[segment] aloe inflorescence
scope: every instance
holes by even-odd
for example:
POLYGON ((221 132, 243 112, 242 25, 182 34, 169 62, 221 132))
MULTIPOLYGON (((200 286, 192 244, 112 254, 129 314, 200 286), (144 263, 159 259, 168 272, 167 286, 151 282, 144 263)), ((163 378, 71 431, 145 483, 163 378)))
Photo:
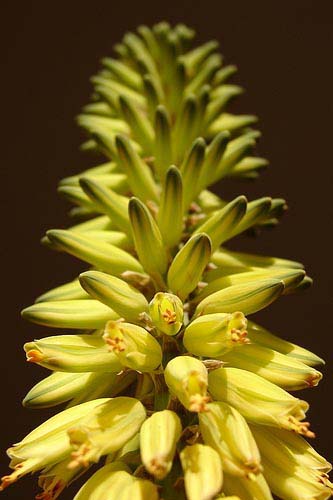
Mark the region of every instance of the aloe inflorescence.
POLYGON ((28 392, 23 403, 27 408, 47 408, 62 404, 66 407, 8 450, 12 474, 2 478, 2 489, 27 473, 39 472, 40 500, 56 499, 67 485, 98 461, 100 468, 89 476, 74 500, 176 499, 205 500, 226 497, 261 500, 272 499, 272 493, 285 500, 325 499, 331 496, 332 487, 327 474, 332 467, 305 439, 315 436, 305 419, 309 404, 290 392, 317 385, 323 375, 313 367, 324 363, 318 356, 267 331, 246 317, 269 305, 281 296, 298 292, 312 284, 300 262, 227 250, 225 244, 239 234, 274 225, 286 206, 284 200, 267 197, 249 201, 243 195, 226 202, 208 188, 225 177, 253 179, 268 162, 252 154, 259 132, 253 128, 257 118, 250 115, 237 115, 226 112, 229 101, 243 91, 239 86, 228 82, 236 67, 224 65, 215 41, 191 49, 194 32, 185 26, 160 23, 151 28, 140 26, 136 33, 127 33, 115 48, 117 58, 103 58, 101 71, 93 78, 94 90, 92 102, 85 107, 77 122, 89 133, 83 149, 105 155, 104 163, 61 181, 58 191, 76 205, 71 211, 76 223, 68 229, 49 230, 42 241, 53 250, 68 253, 90 265, 77 279, 48 291, 23 311, 23 317, 38 324, 58 329, 57 334, 25 344, 27 359, 53 372, 28 392))

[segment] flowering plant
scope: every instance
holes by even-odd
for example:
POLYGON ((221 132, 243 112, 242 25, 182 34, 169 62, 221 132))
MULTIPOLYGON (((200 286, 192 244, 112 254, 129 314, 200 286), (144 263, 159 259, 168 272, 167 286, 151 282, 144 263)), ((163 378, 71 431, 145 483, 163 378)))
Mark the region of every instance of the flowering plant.
POLYGON ((151 28, 140 26, 136 33, 127 33, 115 48, 118 58, 104 58, 102 70, 93 79, 94 89, 92 101, 77 119, 89 136, 82 149, 104 154, 104 163, 61 181, 58 191, 75 204, 70 215, 78 220, 68 229, 49 230, 42 242, 53 250, 69 253, 90 265, 77 279, 46 292, 21 314, 30 321, 56 329, 58 334, 27 343, 24 347, 28 360, 53 372, 30 390, 22 403, 29 408, 65 407, 8 450, 12 473, 2 478, 2 489, 24 475, 39 471, 42 492, 35 498, 49 500, 57 498, 67 485, 98 462, 101 467, 87 479, 74 500, 176 499, 205 500, 225 497, 262 500, 272 499, 272 493, 285 500, 324 499, 331 497, 332 486, 327 475, 332 466, 305 440, 314 436, 305 420, 308 404, 290 392, 317 385, 323 375, 314 366, 324 363, 318 356, 273 334, 247 318, 282 296, 305 290, 311 283, 300 262, 227 250, 228 241, 241 233, 275 225, 286 207, 285 200, 266 197, 249 201, 242 195, 228 202, 215 195, 209 188, 224 177, 255 179, 268 162, 252 154, 259 132, 253 128, 257 117, 231 114, 225 111, 230 100, 243 92, 241 87, 227 82, 237 68, 224 65, 215 41, 190 49, 194 32, 185 26, 160 23, 151 28))

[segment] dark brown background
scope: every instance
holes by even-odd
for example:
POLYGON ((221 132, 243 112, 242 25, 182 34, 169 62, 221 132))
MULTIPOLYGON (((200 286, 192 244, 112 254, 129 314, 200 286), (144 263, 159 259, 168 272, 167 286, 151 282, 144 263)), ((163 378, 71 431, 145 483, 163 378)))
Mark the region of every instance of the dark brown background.
MULTIPOLYGON (((263 135, 258 150, 271 160, 271 168, 255 183, 229 183, 219 191, 226 197, 243 192, 251 198, 267 194, 287 197, 290 209, 277 229, 263 234, 258 240, 241 239, 239 248, 303 260, 316 285, 303 295, 287 297, 256 316, 267 326, 284 337, 293 339, 327 359, 326 376, 319 388, 308 391, 305 395, 313 405, 309 415, 318 437, 316 443, 318 449, 332 459, 333 444, 330 409, 332 382, 332 266, 330 240, 332 225, 331 191, 332 187, 332 17, 329 7, 331 2, 302 0, 286 1, 218 1, 114 2, 110 1, 78 2, 25 2, 2 5, 3 34, 2 83, 6 86, 1 95, 1 122, 4 128, 1 147, 2 257, 1 287, 3 294, 1 305, 1 339, 2 449, 17 440, 47 416, 47 412, 35 412, 22 409, 20 400, 35 381, 42 377, 43 370, 25 364, 21 343, 34 337, 47 336, 50 332, 21 321, 18 311, 44 290, 73 277, 81 267, 74 259, 52 253, 39 245, 39 239, 46 229, 67 225, 66 204, 55 194, 58 179, 93 163, 78 151, 81 135, 73 119, 88 98, 90 90, 89 77, 96 71, 100 57, 108 54, 125 31, 143 23, 149 24, 164 19, 174 22, 184 22, 196 28, 200 40, 218 39, 227 62, 237 63, 240 70, 236 80, 247 88, 247 92, 233 108, 238 111, 258 114, 263 135)), ((6 491, 4 498, 32 498, 30 478, 6 491)), ((1 473, 7 471, 7 458, 2 454, 1 473)))

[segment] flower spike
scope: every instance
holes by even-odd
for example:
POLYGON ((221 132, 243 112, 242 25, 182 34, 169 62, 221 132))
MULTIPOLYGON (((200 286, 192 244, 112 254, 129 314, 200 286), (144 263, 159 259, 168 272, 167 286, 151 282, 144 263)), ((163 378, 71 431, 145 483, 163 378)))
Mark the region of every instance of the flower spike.
POLYGON ((312 283, 302 264, 292 259, 229 250, 229 242, 239 235, 256 234, 275 226, 287 207, 285 199, 266 196, 248 201, 246 193, 222 200, 212 185, 225 179, 256 179, 269 162, 255 153, 256 142, 262 133, 254 128, 258 120, 255 115, 230 113, 228 104, 244 90, 230 80, 237 67, 225 64, 215 41, 193 46, 194 31, 182 24, 159 23, 151 27, 142 24, 135 32, 128 32, 114 48, 115 55, 103 58, 99 72, 91 78, 93 101, 84 106, 77 121, 88 136, 80 149, 96 155, 97 163, 59 182, 58 192, 75 206, 68 213, 72 219, 68 229, 50 229, 41 241, 47 249, 72 255, 86 264, 80 275, 45 292, 21 312, 24 318, 56 332, 24 344, 28 362, 53 371, 29 390, 22 403, 28 408, 51 408, 64 403, 67 407, 50 418, 8 450, 12 473, 2 477, 1 490, 26 474, 38 472, 41 490, 36 500, 60 500, 63 490, 86 471, 88 475, 73 500, 273 500, 273 494, 284 500, 325 500, 332 496, 333 487, 328 475, 332 466, 304 440, 314 436, 305 417, 310 405, 290 392, 315 387, 323 376, 315 367, 325 363, 320 357, 253 322, 250 315, 264 309, 280 297, 305 291, 312 283))

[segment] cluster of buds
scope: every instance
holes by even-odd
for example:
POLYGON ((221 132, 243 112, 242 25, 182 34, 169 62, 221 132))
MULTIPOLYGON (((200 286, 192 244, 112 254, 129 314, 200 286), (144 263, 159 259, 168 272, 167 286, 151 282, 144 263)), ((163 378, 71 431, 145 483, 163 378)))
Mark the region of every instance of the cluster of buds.
POLYGON ((47 327, 66 331, 24 344, 27 360, 53 372, 31 389, 22 402, 27 408, 49 408, 66 403, 65 407, 8 450, 12 474, 2 477, 2 489, 29 473, 39 472, 42 491, 36 499, 55 500, 67 486, 94 463, 100 465, 76 494, 75 500, 211 500, 215 499, 272 500, 273 494, 284 500, 326 500, 333 490, 328 476, 331 466, 305 439, 315 437, 305 418, 309 404, 288 392, 316 386, 323 376, 315 367, 324 361, 306 349, 281 339, 246 318, 282 296, 304 290, 312 283, 300 263, 285 259, 230 251, 224 245, 232 238, 245 232, 275 225, 285 208, 285 200, 266 197, 248 202, 244 195, 227 202, 214 194, 209 186, 226 177, 255 178, 268 162, 251 154, 259 132, 252 128, 257 117, 226 113, 227 103, 243 89, 226 81, 235 72, 235 66, 224 66, 215 41, 190 49, 194 32, 185 26, 160 23, 150 28, 141 25, 135 33, 127 33, 115 48, 118 58, 104 58, 102 70, 94 77, 94 100, 84 108, 78 120, 89 136, 82 148, 106 156, 106 162, 61 181, 58 191, 76 205, 69 214, 77 220, 68 230, 49 230, 42 241, 48 248, 68 253, 88 264, 90 268, 68 283, 48 291, 23 311, 23 318, 47 327))

